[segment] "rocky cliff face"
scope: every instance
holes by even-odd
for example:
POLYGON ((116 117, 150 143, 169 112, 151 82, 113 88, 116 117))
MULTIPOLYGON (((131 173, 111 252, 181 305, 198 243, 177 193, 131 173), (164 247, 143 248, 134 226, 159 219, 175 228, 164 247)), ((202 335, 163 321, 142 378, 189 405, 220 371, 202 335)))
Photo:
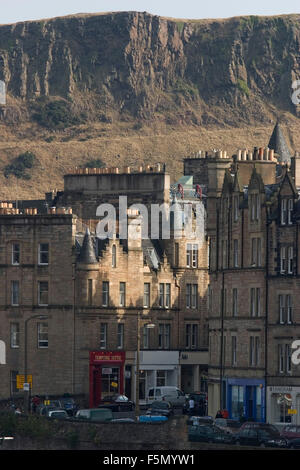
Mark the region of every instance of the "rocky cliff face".
POLYGON ((128 12, 111 14, 75 16, 0 26, 0 79, 6 83, 9 98, 6 112, 17 116, 16 107, 23 119, 34 115, 37 109, 49 100, 58 99, 68 100, 73 114, 84 120, 105 120, 129 116, 146 119, 163 119, 169 122, 191 122, 197 124, 228 124, 234 126, 245 123, 266 123, 284 110, 300 116, 299 109, 291 102, 292 83, 300 77, 300 15, 290 15, 278 17, 243 17, 221 20, 180 21, 162 18, 145 13, 128 12))

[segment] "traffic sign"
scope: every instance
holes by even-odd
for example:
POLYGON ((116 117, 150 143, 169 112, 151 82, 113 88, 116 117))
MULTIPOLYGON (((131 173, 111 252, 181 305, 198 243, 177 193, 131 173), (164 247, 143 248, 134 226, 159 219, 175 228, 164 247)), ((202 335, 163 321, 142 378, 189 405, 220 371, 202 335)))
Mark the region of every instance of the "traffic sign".
MULTIPOLYGON (((18 389, 24 389, 23 386, 25 382, 25 377, 24 374, 21 374, 17 375, 17 381, 16 385, 18 389)), ((32 375, 27 375, 27 382, 25 383, 29 383, 30 384, 30 388, 32 388, 32 375)))

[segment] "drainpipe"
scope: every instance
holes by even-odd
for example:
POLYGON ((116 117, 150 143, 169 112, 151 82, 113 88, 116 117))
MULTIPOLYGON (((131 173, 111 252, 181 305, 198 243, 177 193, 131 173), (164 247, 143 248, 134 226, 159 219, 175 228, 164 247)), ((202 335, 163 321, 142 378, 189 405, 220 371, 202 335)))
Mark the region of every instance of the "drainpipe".
POLYGON ((220 349, 220 409, 223 409, 223 383, 222 385, 223 377, 223 345, 224 325, 224 270, 222 273, 222 286, 221 307, 221 338, 220 349))
POLYGON ((269 272, 269 254, 268 250, 269 242, 269 227, 270 223, 269 218, 269 211, 266 207, 266 250, 265 261, 266 265, 265 272, 266 270, 265 287, 265 344, 265 390, 264 394, 265 400, 265 420, 267 420, 267 381, 268 359, 268 319, 269 297, 269 278, 268 280, 269 272))

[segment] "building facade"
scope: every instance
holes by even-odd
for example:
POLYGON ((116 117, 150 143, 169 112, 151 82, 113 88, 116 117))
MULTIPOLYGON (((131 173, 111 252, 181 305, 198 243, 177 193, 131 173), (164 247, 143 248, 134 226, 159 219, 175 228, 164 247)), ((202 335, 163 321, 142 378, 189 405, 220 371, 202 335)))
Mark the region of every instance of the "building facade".
POLYGON ((28 209, 28 202, 19 203, 18 209, 11 203, 1 203, 0 216, 1 292, 0 296, 1 338, 6 344, 6 364, 1 365, 0 397, 4 398, 17 396, 22 390, 17 383, 26 370, 32 384, 31 393, 49 395, 69 394, 85 394, 91 406, 96 406, 100 400, 114 393, 123 393, 135 400, 135 383, 137 356, 137 339, 140 334, 139 397, 143 403, 148 388, 157 385, 175 385, 187 392, 207 388, 208 332, 207 324, 208 248, 205 236, 205 213, 203 202, 198 199, 178 199, 170 193, 170 178, 160 167, 141 169, 135 173, 130 169, 75 170, 73 174, 66 175, 64 191, 47 195, 46 203, 28 209), (144 238, 140 205, 132 208, 132 204, 143 204, 148 208, 153 204, 174 203, 175 208, 170 224, 170 237, 144 238), (203 234, 196 240, 185 236, 182 225, 184 204, 194 205, 196 201, 203 206, 203 234), (99 238, 97 229, 101 216, 96 215, 98 207, 105 202, 115 208, 116 221, 110 238, 99 238), (126 237, 121 237, 121 215, 120 196, 126 199, 126 237), (146 328, 148 323, 155 324, 153 329, 146 328))

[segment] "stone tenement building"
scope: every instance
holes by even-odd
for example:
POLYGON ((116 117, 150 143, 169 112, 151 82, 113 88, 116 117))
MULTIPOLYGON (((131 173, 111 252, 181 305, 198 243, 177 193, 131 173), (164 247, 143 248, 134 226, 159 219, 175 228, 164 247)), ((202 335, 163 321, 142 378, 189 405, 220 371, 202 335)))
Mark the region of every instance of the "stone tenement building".
POLYGON ((96 406, 100 399, 117 392, 123 393, 135 400, 135 375, 138 329, 141 337, 140 370, 140 398, 142 402, 149 387, 157 385, 176 385, 187 391, 206 389, 208 357, 207 302, 208 270, 207 244, 204 231, 205 213, 203 208, 203 236, 197 239, 175 238, 175 230, 182 230, 182 212, 184 204, 193 205, 197 202, 204 207, 194 190, 177 200, 175 195, 170 192, 170 178, 162 167, 152 168, 140 168, 135 172, 130 169, 76 169, 73 174, 66 175, 64 190, 55 194, 47 193, 45 201, 32 201, 4 202, 0 204, 0 339, 6 343, 6 363, 0 366, 0 398, 15 397, 22 391, 18 380, 25 370, 32 379, 32 393, 52 395, 65 393, 84 394, 89 400, 90 406, 96 406), (159 204, 176 201, 169 239, 142 239, 141 220, 138 209, 127 209, 128 233, 133 230, 135 237, 120 238, 118 223, 111 239, 98 239, 96 229, 99 218, 95 214, 100 203, 111 203, 119 216, 119 196, 127 196, 128 208, 132 203, 159 204), (146 323, 154 323, 154 329, 146 329, 146 323))
MULTIPOLYGON (((186 163, 190 173, 193 165, 197 173, 197 160, 201 160, 201 165, 206 167, 204 184, 208 184, 207 201, 207 230, 210 246, 209 272, 210 276, 209 295, 209 347, 208 414, 214 415, 219 408, 227 408, 231 417, 237 419, 243 415, 247 418, 281 424, 288 422, 300 423, 300 366, 292 362, 292 342, 300 337, 300 319, 299 298, 300 286, 299 233, 300 215, 299 211, 300 167, 300 158, 297 153, 291 158, 279 125, 276 125, 268 148, 238 151, 231 159, 222 152, 197 156, 192 166, 191 159, 186 163)), ((197 182, 202 184, 200 172, 197 182)))

